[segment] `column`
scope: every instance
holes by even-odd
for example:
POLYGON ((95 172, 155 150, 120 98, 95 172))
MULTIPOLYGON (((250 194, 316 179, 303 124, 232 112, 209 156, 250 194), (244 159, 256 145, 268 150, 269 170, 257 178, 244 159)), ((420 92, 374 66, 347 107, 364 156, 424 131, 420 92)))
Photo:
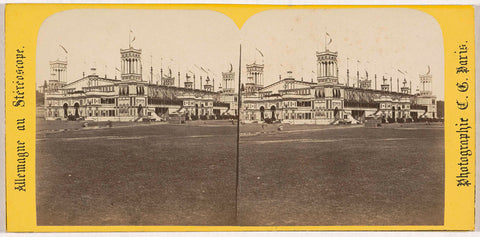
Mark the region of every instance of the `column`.
POLYGON ((330 73, 330 69, 329 68, 330 66, 328 61, 325 63, 326 67, 326 76, 328 77, 330 73))
POLYGON ((338 66, 336 60, 334 63, 334 69, 335 77, 338 77, 338 66))
POLYGON ((132 70, 134 74, 136 74, 138 70, 138 64, 137 59, 133 59, 133 63, 134 61, 133 66, 133 70, 132 70))
POLYGON ((326 64, 326 68, 327 66, 326 70, 327 74, 326 76, 330 76, 331 72, 330 73, 330 68, 331 66, 329 60, 326 64))
POLYGON ((323 71, 322 76, 326 76, 327 71, 326 70, 326 63, 324 62, 322 62, 322 69, 323 71))
POLYGON ((319 76, 324 77, 325 75, 325 66, 324 62, 321 62, 321 75, 319 76))
POLYGON ((335 63, 336 62, 332 61, 332 76, 335 76, 335 63))
POLYGON ((324 62, 322 62, 320 63, 321 67, 320 65, 321 71, 320 77, 321 76, 322 78, 325 74, 325 69, 324 62))
POLYGON ((327 61, 326 64, 326 76, 328 77, 330 74, 330 62, 327 61))
POLYGON ((330 76, 334 76, 334 63, 332 60, 330 63, 330 76))
POLYGON ((327 64, 327 75, 328 77, 332 75, 332 62, 328 61, 327 64))

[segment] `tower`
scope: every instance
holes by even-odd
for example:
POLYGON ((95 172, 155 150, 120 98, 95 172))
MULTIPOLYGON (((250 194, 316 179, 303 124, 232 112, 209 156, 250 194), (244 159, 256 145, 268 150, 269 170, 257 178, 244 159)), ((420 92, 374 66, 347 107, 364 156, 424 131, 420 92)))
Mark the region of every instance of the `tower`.
POLYGON ((381 85, 381 90, 384 91, 389 91, 389 84, 387 84, 387 78, 385 78, 384 76, 382 77, 383 83, 381 85))
POLYGON ((368 72, 366 72, 366 76, 363 80, 359 80, 359 88, 366 89, 370 89, 371 87, 371 81, 368 76, 368 72))
POLYGON ((432 74, 430 74, 430 67, 428 67, 428 70, 426 74, 420 75, 419 74, 420 82, 422 85, 422 89, 420 92, 421 95, 432 95, 432 74))
POLYGON ((247 81, 246 86, 245 88, 246 92, 255 92, 259 89, 263 87, 264 79, 263 70, 264 72, 264 65, 262 64, 256 64, 255 62, 252 64, 248 64, 246 65, 247 71, 247 81))
POLYGON ((316 52, 317 66, 317 85, 314 86, 315 93, 314 110, 314 117, 316 121, 315 123, 323 124, 327 124, 344 118, 344 87, 338 83, 338 67, 337 60, 338 52, 332 52, 327 49, 323 52, 316 52))
POLYGON ((436 118, 436 96, 432 94, 432 74, 430 74, 430 68, 428 65, 428 69, 427 73, 419 75, 420 83, 422 84, 422 88, 419 93, 419 94, 416 98, 416 103, 420 105, 423 105, 427 107, 427 112, 426 110, 425 116, 429 118, 436 118))
POLYGON ((142 70, 141 53, 141 49, 136 49, 131 46, 127 49, 120 49, 121 59, 121 79, 125 81, 142 81, 142 70))
POLYGON ((337 59, 338 53, 336 52, 332 52, 327 49, 326 51, 322 52, 316 52, 317 64, 317 79, 318 83, 327 83, 338 84, 338 70, 337 59))
POLYGON ((211 92, 212 90, 212 85, 210 83, 210 79, 207 75, 206 84, 204 86, 204 90, 209 91, 211 92))
POLYGON ((188 79, 190 79, 190 77, 187 72, 185 75, 186 77, 186 81, 185 79, 184 85, 186 89, 193 89, 193 82, 192 82, 188 79))
POLYGON ((403 84, 403 87, 401 87, 401 92, 405 94, 408 94, 410 90, 409 87, 406 86, 407 82, 407 81, 404 77, 404 80, 402 84, 403 84))
POLYGON ((172 74, 172 71, 169 67, 169 73, 165 75, 163 73, 163 69, 161 69, 161 85, 166 86, 174 86, 175 82, 175 79, 172 74))
POLYGON ((50 73, 51 77, 50 80, 54 80, 61 84, 66 84, 67 82, 67 61, 62 61, 57 59, 56 61, 50 61, 50 73))
POLYGON ((234 86, 235 71, 234 73, 232 64, 230 64, 230 70, 227 72, 222 72, 222 82, 223 92, 226 93, 234 93, 235 84, 234 86))

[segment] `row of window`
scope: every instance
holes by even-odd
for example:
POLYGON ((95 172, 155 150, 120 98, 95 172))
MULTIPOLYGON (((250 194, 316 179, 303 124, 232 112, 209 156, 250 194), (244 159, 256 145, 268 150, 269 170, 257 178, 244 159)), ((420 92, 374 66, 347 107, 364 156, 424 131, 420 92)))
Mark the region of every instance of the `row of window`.
POLYGON ((290 113, 292 114, 286 113, 285 115, 285 119, 293 119, 291 120, 298 119, 312 119, 312 113, 290 113))
MULTIPOLYGON (((129 86, 122 86, 120 87, 119 88, 119 95, 129 95, 130 91, 130 90, 129 86)), ((136 94, 139 95, 144 95, 145 93, 145 91, 144 86, 136 86, 136 94)))
MULTIPOLYGON (((390 104, 383 104, 383 103, 380 105, 382 109, 386 108, 390 108, 393 106, 390 104)), ((403 109, 409 109, 410 105, 409 104, 405 105, 406 104, 402 104, 401 107, 403 109)))
POLYGON ((213 102, 207 102, 198 104, 198 102, 192 101, 183 101, 183 105, 186 106, 193 106, 198 105, 200 107, 204 106, 205 107, 209 107, 213 106, 213 102))
POLYGON ((115 104, 116 100, 115 102, 115 98, 101 98, 101 104, 115 104))
POLYGON ((312 105, 312 101, 297 101, 297 107, 311 107, 312 105))
POLYGON ((114 90, 114 86, 102 86, 102 87, 86 88, 85 91, 88 92, 94 91, 107 92, 113 92, 114 90))

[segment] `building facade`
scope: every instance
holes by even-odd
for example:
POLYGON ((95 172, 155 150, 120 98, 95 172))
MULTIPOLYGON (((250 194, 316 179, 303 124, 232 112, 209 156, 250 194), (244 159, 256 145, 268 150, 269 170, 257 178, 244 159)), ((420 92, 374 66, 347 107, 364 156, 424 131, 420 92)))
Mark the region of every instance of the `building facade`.
MULTIPOLYGON (((102 77, 96 74, 96 69, 92 68, 90 74, 72 82, 67 83, 67 62, 59 60, 50 62, 51 77, 45 85, 45 118, 49 120, 62 119, 82 119, 100 121, 136 121, 145 117, 167 117, 173 113, 191 119, 218 119, 227 116, 239 116, 242 121, 247 123, 269 121, 277 121, 296 124, 330 124, 343 121, 362 122, 368 117, 381 118, 385 121, 393 122, 419 118, 436 118, 436 99, 431 90, 432 76, 429 71, 419 78, 424 88, 416 94, 411 94, 411 81, 409 88, 405 78, 401 89, 397 78, 397 90, 393 91, 392 78, 382 77, 380 90, 377 90, 377 75, 374 76, 375 88, 372 88, 372 81, 368 76, 360 78, 357 71, 357 86, 339 83, 338 53, 330 51, 316 52, 316 81, 307 82, 295 79, 291 71, 282 79, 265 86, 264 65, 255 63, 245 65, 247 74, 241 87, 241 109, 238 108, 239 99, 235 87, 235 73, 231 64, 230 70, 222 73, 221 86, 215 91, 214 80, 207 76, 205 82, 200 75, 200 89, 196 89, 196 76, 192 73, 185 73, 184 86, 180 85, 180 72, 175 76, 170 69, 165 76, 162 69, 160 83, 153 83, 153 68, 150 69, 151 77, 149 81, 142 79, 142 50, 131 47, 120 50, 121 79, 102 77)), ((347 68, 347 82, 350 73, 347 68)))
MULTIPOLYGON (((357 86, 352 87, 339 83, 337 53, 327 50, 315 53, 317 64, 317 82, 307 82, 293 78, 291 71, 287 72, 287 76, 272 84, 264 86, 252 78, 250 71, 263 78, 263 65, 247 64, 247 72, 249 72, 245 89, 242 93, 242 101, 241 116, 245 122, 256 122, 268 120, 272 121, 279 120, 283 122, 297 124, 331 124, 342 121, 355 122, 363 122, 368 117, 380 118, 388 122, 406 121, 410 119, 425 118, 436 118, 434 103, 436 99, 432 94, 431 90, 426 89, 415 95, 411 94, 411 88, 407 87, 405 78, 403 86, 400 91, 397 79, 397 91, 393 91, 392 77, 389 84, 387 78, 383 77, 383 82, 380 90, 374 89, 367 73, 365 78, 360 79, 357 71, 357 86)), ((420 78, 422 83, 431 84, 431 76, 428 72, 430 80, 420 78)), ((376 74, 375 76, 375 88, 376 86, 376 74)), ((347 78, 349 73, 347 68, 347 78)))
MULTIPOLYGON (((221 101, 222 92, 214 92, 208 81, 203 89, 194 89, 193 84, 190 79, 191 75, 185 74, 186 80, 183 87, 174 85, 175 79, 171 73, 165 77, 162 73, 161 85, 143 80, 142 73, 141 49, 129 48, 120 50, 121 68, 121 79, 102 77, 96 74, 96 69, 93 67, 90 74, 68 84, 66 76, 67 62, 58 60, 51 62, 51 77, 45 85, 45 119, 50 120, 77 119, 81 118, 86 120, 103 121, 136 121, 145 117, 166 117, 170 114, 178 114, 190 119, 207 118, 218 118, 224 115, 232 115, 236 113, 230 103, 221 101)), ((231 92, 232 88, 226 87, 227 91, 231 92)), ((181 75, 178 73, 178 80, 181 75)))

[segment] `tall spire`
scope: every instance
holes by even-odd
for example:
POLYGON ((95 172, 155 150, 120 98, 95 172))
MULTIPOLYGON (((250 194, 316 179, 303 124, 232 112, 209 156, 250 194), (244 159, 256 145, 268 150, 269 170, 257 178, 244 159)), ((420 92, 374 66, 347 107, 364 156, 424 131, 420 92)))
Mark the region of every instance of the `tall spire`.
POLYGON ((150 55, 151 61, 150 76, 150 83, 153 83, 153 62, 152 55, 150 55))
POLYGON ((349 59, 347 56, 347 73, 346 71, 347 75, 346 74, 347 80, 346 85, 348 88, 349 84, 349 66, 348 61, 349 63, 349 59))

